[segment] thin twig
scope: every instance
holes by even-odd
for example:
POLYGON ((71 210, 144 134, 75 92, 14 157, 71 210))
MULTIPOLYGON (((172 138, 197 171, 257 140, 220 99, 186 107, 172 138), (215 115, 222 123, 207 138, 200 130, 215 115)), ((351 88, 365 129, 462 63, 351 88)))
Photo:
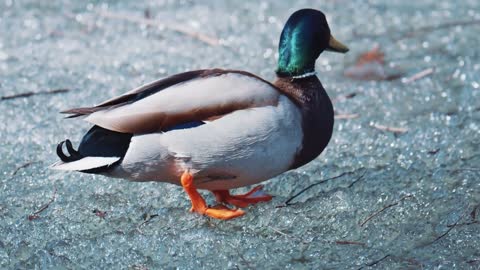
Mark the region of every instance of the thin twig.
POLYGON ((316 183, 310 185, 289 198, 288 200, 283 203, 285 204, 275 207, 278 208, 285 207, 291 205, 290 202, 302 194, 306 191, 315 186, 326 182, 332 180, 336 179, 348 174, 352 174, 355 172, 345 172, 335 177, 334 177, 322 180, 316 183))
POLYGON ((433 68, 427 68, 409 77, 404 79, 403 82, 403 83, 408 84, 423 78, 430 75, 434 73, 435 69, 433 68))
POLYGON ((453 21, 440 24, 421 27, 409 31, 400 36, 397 40, 401 40, 401 39, 413 37, 423 33, 431 32, 449 28, 460 26, 464 26, 475 25, 480 24, 480 20, 476 19, 477 20, 469 20, 453 21))
POLYGON ((335 241, 336 244, 341 245, 355 245, 364 246, 365 248, 366 244, 365 243, 354 241, 335 241))
POLYGON ((419 266, 421 270, 422 268, 423 270, 422 263, 417 260, 413 258, 400 258, 404 261, 405 261, 411 265, 419 266))
POLYGON ((460 223, 456 223, 447 225, 447 227, 464 226, 473 225, 471 224, 476 224, 480 223, 480 221, 476 220, 476 212, 477 210, 480 206, 480 204, 479 204, 475 206, 474 206, 473 210, 469 213, 471 220, 470 222, 460 223))
POLYGON ((366 264, 363 266, 357 269, 360 270, 364 268, 364 267, 368 267, 373 266, 381 262, 392 255, 388 254, 383 257, 379 259, 366 264))
MULTIPOLYGON (((245 258, 241 252, 239 252, 239 250, 236 246, 229 242, 226 243, 236 252, 238 256, 246 267, 248 268, 246 269, 257 269, 253 267, 252 266, 249 261, 245 259, 245 258)), ((241 269, 237 266, 239 265, 235 265, 236 268, 239 269, 241 269)))
POLYGON ((218 46, 220 43, 218 39, 192 30, 180 25, 174 24, 161 23, 156 20, 146 18, 134 17, 127 15, 121 14, 105 11, 99 11, 98 14, 99 15, 106 18, 123 20, 134 23, 147 25, 154 26, 161 28, 163 27, 176 32, 195 39, 203 42, 209 45, 214 46, 218 46))
POLYGON ((407 132, 408 130, 407 128, 399 127, 393 127, 377 124, 373 124, 372 127, 373 127, 380 130, 385 131, 391 132, 397 134, 399 134, 407 132))
POLYGON ((357 114, 345 114, 341 113, 343 114, 336 114, 334 115, 334 119, 340 120, 353 119, 357 118, 361 115, 357 114))
POLYGON ((478 220, 474 220, 474 221, 464 223, 452 224, 447 225, 447 227, 451 228, 457 226, 466 226, 480 223, 478 220))
POLYGON ((15 176, 20 170, 30 166, 31 165, 38 163, 41 163, 41 161, 32 161, 25 163, 18 167, 12 172, 11 176, 15 176))
POLYGON ((139 265, 132 265, 128 267, 128 269, 135 270, 148 270, 148 267, 147 266, 142 264, 137 264, 139 265))
POLYGON ((381 209, 368 216, 363 222, 359 223, 360 227, 362 227, 369 221, 375 217, 389 208, 390 208, 397 205, 404 200, 408 198, 413 197, 412 195, 406 195, 397 201, 388 205, 385 206, 381 209))
POLYGON ((144 221, 137 226, 136 230, 141 234, 143 234, 143 231, 141 231, 141 227, 149 223, 154 218, 160 215, 156 214, 151 215, 147 213, 147 214, 144 215, 144 221))
POLYGON ((375 34, 368 34, 356 33, 355 38, 361 37, 370 38, 377 38, 383 36, 393 36, 392 39, 397 40, 397 41, 406 38, 414 37, 418 35, 423 33, 432 32, 444 29, 460 26, 464 26, 475 25, 480 24, 479 18, 474 20, 464 20, 454 21, 443 23, 436 25, 429 25, 405 31, 399 33, 396 38, 392 33, 394 33, 397 31, 395 29, 389 30, 381 33, 375 34))
POLYGON ((54 89, 52 90, 43 91, 35 92, 27 92, 16 94, 4 96, 1 97, 0 100, 6 100, 19 98, 28 97, 36 95, 46 95, 53 94, 64 93, 70 91, 70 89, 54 89))
POLYGON ((292 237, 292 236, 288 234, 281 231, 280 230, 270 226, 268 226, 268 227, 279 234, 284 235, 282 236, 292 237))
POLYGON ((450 231, 454 229, 459 223, 461 219, 466 215, 464 214, 462 215, 458 218, 456 222, 449 227, 447 226, 448 228, 443 234, 439 236, 434 240, 429 244, 432 244, 438 241, 450 233, 450 231))
POLYGON ((47 209, 50 205, 50 204, 54 202, 56 198, 57 189, 55 186, 53 194, 49 202, 44 205, 38 210, 36 211, 32 214, 28 216, 28 220, 33 220, 39 218, 39 214, 47 209))
POLYGON ((77 14, 73 13, 67 11, 66 13, 65 11, 65 16, 70 19, 75 21, 80 24, 86 27, 84 30, 84 32, 89 33, 99 27, 93 22, 89 22, 77 19, 77 14))
POLYGON ((256 269, 253 267, 252 266, 240 251, 238 251, 238 249, 234 249, 237 250, 237 253, 239 256, 244 265, 248 268, 246 269, 256 269))
POLYGON ((281 230, 275 228, 271 226, 268 226, 268 228, 269 228, 275 232, 281 235, 285 236, 289 238, 298 240, 299 241, 304 244, 308 244, 310 243, 305 240, 299 237, 291 235, 281 231, 281 230))
POLYGON ((458 171, 480 171, 480 168, 458 168, 460 169, 451 170, 455 172, 458 171))
POLYGON ((334 104, 338 102, 342 102, 348 99, 350 99, 356 96, 357 94, 356 92, 352 92, 352 93, 337 96, 336 98, 332 100, 333 105, 334 104))
POLYGON ((355 184, 362 179, 363 179, 364 175, 366 174, 367 170, 365 170, 358 178, 348 185, 348 188, 350 188, 355 184))
POLYGON ((475 264, 480 263, 480 259, 474 259, 466 261, 466 263, 471 264, 475 264))
POLYGON ((469 172, 467 171, 476 172, 480 172, 480 168, 460 168, 456 169, 446 169, 448 172, 455 173, 466 171, 469 172))
POLYGON ((479 209, 480 208, 480 204, 477 204, 473 209, 470 214, 470 216, 472 220, 476 220, 476 215, 477 209, 479 209))

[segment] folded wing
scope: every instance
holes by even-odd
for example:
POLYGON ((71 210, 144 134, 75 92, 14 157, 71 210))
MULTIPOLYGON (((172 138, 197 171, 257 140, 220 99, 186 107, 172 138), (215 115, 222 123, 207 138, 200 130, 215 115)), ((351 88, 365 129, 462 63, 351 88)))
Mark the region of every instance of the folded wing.
POLYGON ((254 75, 241 71, 213 69, 215 70, 200 70, 178 74, 162 80, 156 81, 131 91, 123 95, 104 102, 94 107, 72 109, 63 113, 74 114, 70 117, 85 116, 86 121, 114 131, 138 134, 162 131, 166 130, 170 127, 187 122, 214 119, 237 110, 273 105, 277 104, 280 93, 273 85, 254 75))

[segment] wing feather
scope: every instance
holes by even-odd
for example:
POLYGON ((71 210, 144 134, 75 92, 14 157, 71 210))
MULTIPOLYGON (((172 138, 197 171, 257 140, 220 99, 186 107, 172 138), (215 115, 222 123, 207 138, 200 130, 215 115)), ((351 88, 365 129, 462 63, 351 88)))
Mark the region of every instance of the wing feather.
POLYGON ((190 72, 188 75, 179 75, 175 78, 170 77, 166 79, 149 84, 133 90, 119 97, 106 101, 95 107, 74 109, 65 112, 76 115, 86 115, 85 120, 110 130, 139 134, 165 130, 175 125, 187 122, 211 119, 238 110, 277 104, 280 92, 271 84, 249 73, 237 71, 213 70, 190 72))

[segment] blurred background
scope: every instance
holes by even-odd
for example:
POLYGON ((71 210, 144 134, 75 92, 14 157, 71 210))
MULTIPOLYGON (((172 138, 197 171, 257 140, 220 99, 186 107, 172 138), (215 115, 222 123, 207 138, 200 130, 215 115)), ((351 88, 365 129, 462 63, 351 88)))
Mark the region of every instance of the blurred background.
MULTIPOLYGON (((249 1, 25 1, 1 0, 0 9, 0 269, 103 268, 125 269, 196 268, 249 269, 254 268, 377 269, 480 269, 480 148, 480 4, 478 0, 450 1, 444 0, 406 1, 397 0, 249 1), (278 38, 284 23, 292 12, 305 6, 325 11, 333 35, 352 49, 347 55, 323 53, 317 61, 318 76, 335 104, 336 120, 333 138, 324 153, 310 164, 266 182, 266 190, 275 196, 274 201, 247 208, 247 216, 227 222, 214 220, 188 213, 189 202, 180 187, 162 183, 134 183, 92 175, 51 171, 46 167, 57 160, 54 151, 57 143, 69 137, 76 145, 90 126, 79 120, 65 120, 58 112, 66 108, 93 105, 144 83, 186 70, 219 67, 246 70, 273 81, 275 74, 278 38)), ((213 204, 213 196, 207 195, 207 201, 213 204)))

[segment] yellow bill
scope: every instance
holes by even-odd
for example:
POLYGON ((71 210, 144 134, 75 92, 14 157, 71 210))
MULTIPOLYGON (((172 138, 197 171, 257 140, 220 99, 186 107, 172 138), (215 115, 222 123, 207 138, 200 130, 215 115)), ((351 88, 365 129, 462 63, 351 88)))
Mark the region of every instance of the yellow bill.
POLYGON ((328 51, 336 52, 341 53, 345 53, 349 51, 349 48, 337 40, 331 35, 330 36, 328 47, 325 49, 328 51))

